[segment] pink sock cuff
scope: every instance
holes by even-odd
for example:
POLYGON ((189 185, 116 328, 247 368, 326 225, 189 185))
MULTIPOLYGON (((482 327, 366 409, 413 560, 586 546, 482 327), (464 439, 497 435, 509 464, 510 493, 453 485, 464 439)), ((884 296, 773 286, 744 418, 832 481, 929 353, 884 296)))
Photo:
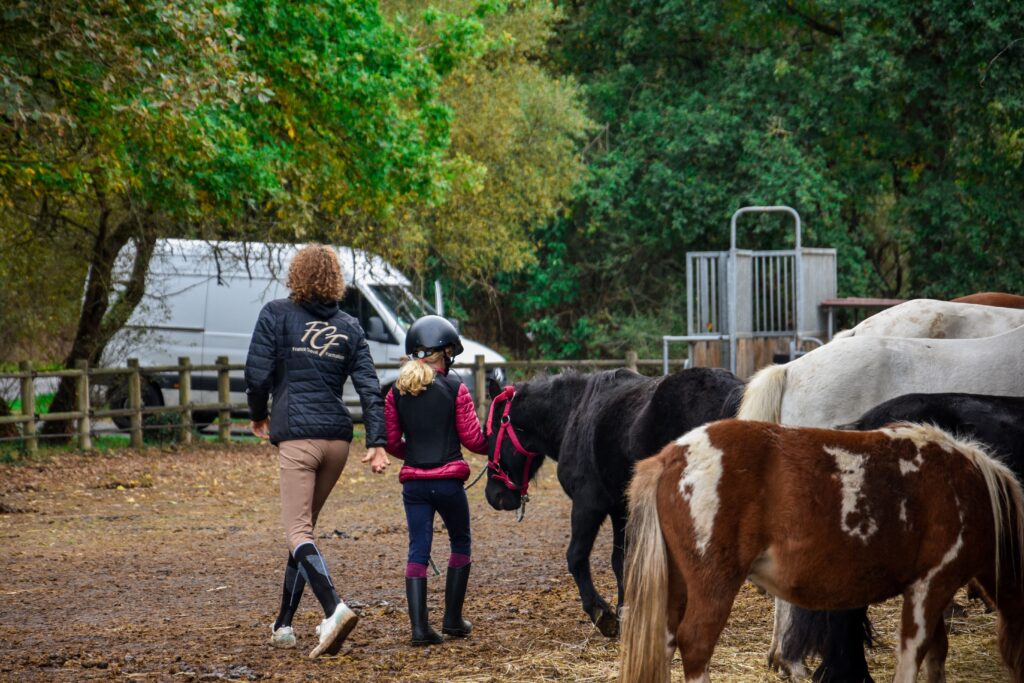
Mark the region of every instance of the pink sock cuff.
POLYGON ((426 578, 428 565, 409 562, 407 565, 405 577, 409 578, 426 578))
POLYGON ((471 564, 471 556, 458 553, 451 553, 448 565, 451 568, 458 568, 471 564))

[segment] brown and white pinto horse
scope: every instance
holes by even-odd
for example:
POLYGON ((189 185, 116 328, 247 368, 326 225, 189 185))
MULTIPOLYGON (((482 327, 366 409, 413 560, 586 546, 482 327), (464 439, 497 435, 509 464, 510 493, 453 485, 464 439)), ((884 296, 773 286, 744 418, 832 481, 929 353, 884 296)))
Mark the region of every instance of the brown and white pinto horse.
POLYGON ((981 292, 950 300, 956 303, 978 304, 989 306, 1020 309, 1024 309, 1024 296, 1000 292, 981 292))
POLYGON ((1000 649, 1016 683, 1024 683, 1024 495, 1012 472, 974 444, 957 440, 935 427, 898 423, 879 431, 857 432, 788 427, 762 422, 722 420, 689 432, 655 456, 637 463, 629 492, 628 550, 620 680, 625 683, 668 682, 670 659, 679 646, 687 683, 707 682, 710 657, 745 579, 794 604, 817 610, 852 609, 903 594, 903 608, 895 682, 913 683, 923 663, 929 682, 943 681, 947 642, 943 611, 957 590, 975 577, 1000 611, 1000 649))

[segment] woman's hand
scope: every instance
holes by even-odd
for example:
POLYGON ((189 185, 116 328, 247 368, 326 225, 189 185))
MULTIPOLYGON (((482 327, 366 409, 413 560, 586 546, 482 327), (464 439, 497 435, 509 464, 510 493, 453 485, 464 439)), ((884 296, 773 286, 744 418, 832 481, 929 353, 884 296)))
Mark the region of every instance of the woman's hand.
POLYGON ((374 473, 383 473, 390 463, 388 456, 384 448, 380 447, 369 447, 366 454, 360 462, 371 464, 371 468, 374 473))
POLYGON ((265 440, 269 439, 269 418, 257 421, 250 421, 250 430, 252 434, 261 439, 265 440))

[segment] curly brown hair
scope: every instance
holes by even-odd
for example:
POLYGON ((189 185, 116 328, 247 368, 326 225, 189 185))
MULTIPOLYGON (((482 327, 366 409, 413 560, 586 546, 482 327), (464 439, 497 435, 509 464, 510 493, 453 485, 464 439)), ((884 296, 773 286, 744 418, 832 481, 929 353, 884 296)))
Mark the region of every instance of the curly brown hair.
POLYGON ((345 284, 336 253, 331 247, 319 244, 311 244, 299 250, 292 260, 289 268, 286 285, 291 291, 290 297, 296 301, 339 301, 344 294, 345 284))

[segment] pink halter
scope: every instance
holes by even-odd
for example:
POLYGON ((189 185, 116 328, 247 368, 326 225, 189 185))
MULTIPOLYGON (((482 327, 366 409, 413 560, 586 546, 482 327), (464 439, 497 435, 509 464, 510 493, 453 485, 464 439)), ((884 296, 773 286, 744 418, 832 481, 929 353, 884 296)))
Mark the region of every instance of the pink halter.
POLYGON ((509 418, 510 409, 516 392, 514 386, 509 385, 494 399, 489 410, 487 422, 487 437, 493 433, 493 419, 496 406, 503 402, 504 406, 493 452, 488 461, 488 468, 493 472, 492 477, 502 482, 508 489, 516 491, 522 496, 524 500, 528 500, 529 474, 533 460, 543 454, 526 450, 517 436, 509 418), (516 451, 526 459, 523 470, 522 485, 518 486, 512 481, 508 474, 500 465, 501 447, 506 434, 516 451))

